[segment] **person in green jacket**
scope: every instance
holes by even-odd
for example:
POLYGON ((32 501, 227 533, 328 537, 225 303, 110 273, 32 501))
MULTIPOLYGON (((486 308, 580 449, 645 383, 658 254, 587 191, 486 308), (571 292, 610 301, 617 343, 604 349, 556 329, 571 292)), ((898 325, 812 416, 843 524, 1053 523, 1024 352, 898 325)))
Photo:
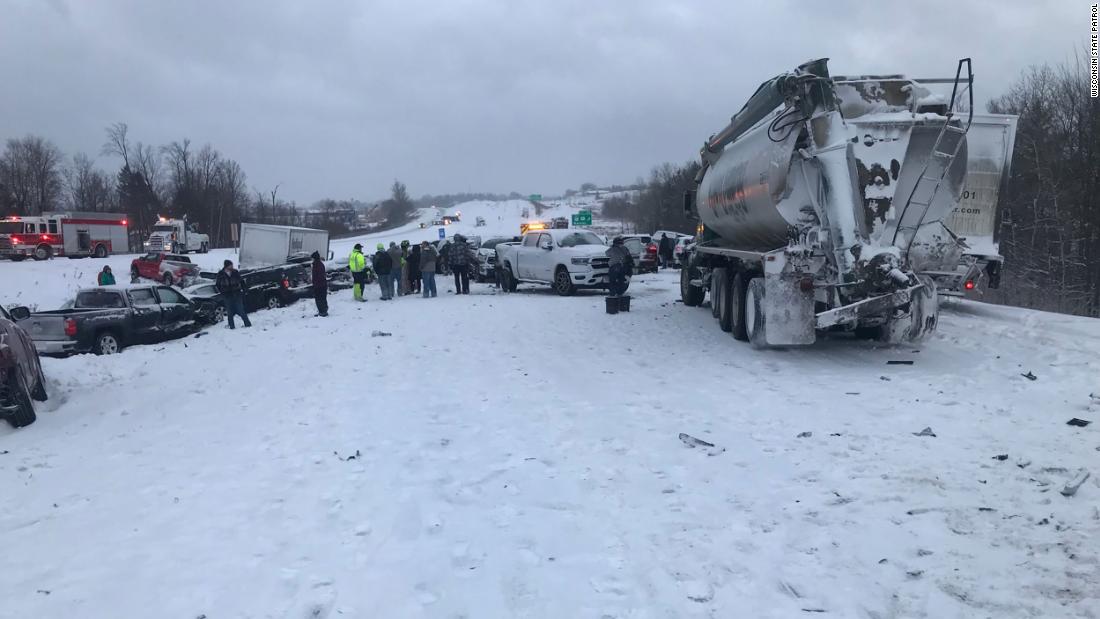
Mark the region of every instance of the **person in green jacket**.
POLYGON ((97 277, 97 282, 99 286, 116 285, 116 280, 109 266, 104 266, 102 270, 97 277))
POLYGON ((353 249, 349 257, 349 268, 351 272, 353 280, 353 295, 355 300, 362 302, 366 300, 363 295, 364 287, 366 283, 366 259, 362 252, 362 244, 356 244, 353 249))

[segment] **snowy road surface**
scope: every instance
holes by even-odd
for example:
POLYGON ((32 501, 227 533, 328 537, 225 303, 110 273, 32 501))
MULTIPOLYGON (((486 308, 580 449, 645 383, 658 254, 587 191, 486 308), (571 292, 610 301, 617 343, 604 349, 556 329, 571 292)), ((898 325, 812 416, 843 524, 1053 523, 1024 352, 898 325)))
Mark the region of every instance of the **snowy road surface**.
POLYGON ((635 280, 632 313, 608 317, 598 295, 559 298, 540 288, 500 296, 480 284, 470 297, 453 297, 442 278, 440 299, 404 298, 355 306, 346 290, 333 297, 331 318, 314 318, 312 302, 254 315, 252 330, 212 329, 201 337, 125 350, 120 356, 44 360, 51 398, 35 424, 19 431, 0 427, 0 616, 7 618, 284 617, 1100 617, 1100 422, 1081 429, 1065 425, 1073 417, 1100 421, 1100 321, 969 304, 944 312, 939 333, 919 347, 879 348, 868 342, 831 340, 803 350, 758 352, 720 332, 707 310, 679 305, 675 273, 635 280), (1082 466, 1094 475, 1069 499, 1058 492, 1082 466), (715 444, 717 449, 689 448, 677 438, 682 431, 715 444))

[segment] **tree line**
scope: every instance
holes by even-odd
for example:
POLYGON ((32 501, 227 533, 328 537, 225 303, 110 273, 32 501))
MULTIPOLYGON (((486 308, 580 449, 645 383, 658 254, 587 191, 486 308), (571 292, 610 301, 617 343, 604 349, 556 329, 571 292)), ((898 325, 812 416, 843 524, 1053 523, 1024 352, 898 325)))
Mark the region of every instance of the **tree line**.
MULTIPOLYGON (((145 235, 159 217, 186 218, 209 236, 214 247, 231 245, 231 224, 248 222, 317 227, 339 234, 359 227, 359 213, 369 210, 367 204, 352 200, 321 199, 306 209, 278 196, 278 185, 270 190, 249 189, 246 174, 239 164, 207 143, 198 148, 187 138, 156 147, 133 139, 125 122, 106 127, 106 139, 99 154, 119 163, 117 170, 111 173, 97 166, 97 160, 83 152, 67 157, 54 143, 38 135, 8 139, 0 156, 0 215, 34 215, 55 211, 114 212, 126 214, 132 234, 145 235)), ((381 203, 375 217, 379 225, 399 225, 408 221, 415 207, 403 183, 395 180, 391 198, 381 203)))

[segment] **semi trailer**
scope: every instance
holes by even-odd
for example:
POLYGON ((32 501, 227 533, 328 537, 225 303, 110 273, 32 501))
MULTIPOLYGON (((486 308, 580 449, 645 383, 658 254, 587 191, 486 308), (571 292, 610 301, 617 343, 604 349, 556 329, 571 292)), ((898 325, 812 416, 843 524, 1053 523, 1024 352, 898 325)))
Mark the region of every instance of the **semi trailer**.
POLYGON ((900 75, 832 77, 825 59, 817 59, 763 83, 726 127, 708 139, 701 150, 701 167, 684 202, 686 214, 698 222, 697 241, 682 254, 681 297, 686 306, 701 306, 709 295, 711 310, 723 330, 758 347, 808 345, 823 331, 848 331, 893 342, 916 340, 937 327, 939 294, 932 273, 958 266, 967 246, 944 223, 961 200, 968 171, 967 135, 973 121, 973 76, 970 59, 959 60, 954 79, 924 81, 950 84, 950 96, 934 93, 928 85, 900 75), (959 112, 964 95, 971 105, 959 112))

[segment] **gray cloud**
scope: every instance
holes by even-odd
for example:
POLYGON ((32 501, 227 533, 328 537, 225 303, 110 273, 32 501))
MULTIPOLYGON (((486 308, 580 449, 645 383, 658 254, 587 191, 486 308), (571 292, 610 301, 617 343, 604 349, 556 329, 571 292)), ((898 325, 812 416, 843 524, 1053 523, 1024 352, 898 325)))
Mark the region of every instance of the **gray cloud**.
POLYGON ((0 85, 0 138, 41 133, 69 152, 98 153, 106 124, 124 120, 137 140, 158 144, 186 137, 197 143, 209 142, 245 167, 251 185, 266 188, 282 182, 282 194, 305 203, 325 196, 366 198, 384 195, 393 177, 404 179, 414 195, 468 190, 554 193, 588 180, 626 183, 660 162, 690 160, 705 137, 721 126, 760 82, 809 58, 827 56, 834 73, 902 72, 917 76, 947 76, 960 56, 973 56, 980 102, 1004 91, 1027 65, 1066 60, 1085 39, 1088 3, 1072 1, 1010 2, 936 0, 911 6, 849 1, 812 4, 790 0, 745 7, 729 1, 450 1, 333 0, 311 3, 290 1, 0 0, 0 85))

